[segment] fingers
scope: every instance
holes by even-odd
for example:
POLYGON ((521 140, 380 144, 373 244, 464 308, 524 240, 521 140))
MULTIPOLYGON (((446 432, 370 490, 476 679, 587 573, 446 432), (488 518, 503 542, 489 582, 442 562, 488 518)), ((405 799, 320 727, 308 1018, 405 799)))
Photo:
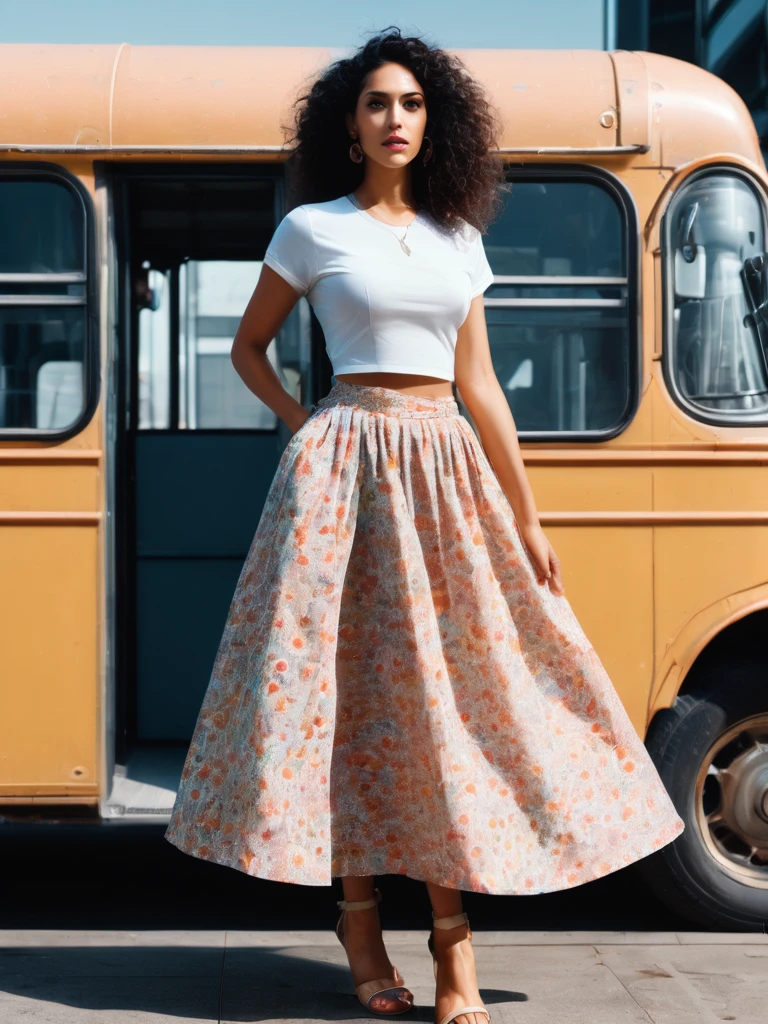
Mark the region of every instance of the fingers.
POLYGON ((565 594, 564 584, 563 584, 560 561, 552 550, 550 557, 551 573, 549 580, 550 591, 557 596, 561 596, 565 594))
POLYGON ((531 566, 538 580, 539 584, 545 583, 549 572, 549 566, 540 560, 538 552, 534 553, 526 543, 525 548, 531 566))
POLYGON ((535 553, 524 543, 525 549, 539 585, 548 584, 551 592, 558 597, 565 594, 561 571, 560 561, 550 543, 548 553, 540 555, 539 551, 535 553))
POLYGON ((552 571, 549 563, 542 564, 537 562, 536 565, 536 570, 539 584, 544 584, 552 578, 552 571))
POLYGON ((557 596, 564 595, 565 591, 561 571, 560 561, 550 546, 549 555, 549 560, 547 566, 541 566, 538 562, 534 562, 539 584, 542 585, 548 583, 550 591, 557 596))

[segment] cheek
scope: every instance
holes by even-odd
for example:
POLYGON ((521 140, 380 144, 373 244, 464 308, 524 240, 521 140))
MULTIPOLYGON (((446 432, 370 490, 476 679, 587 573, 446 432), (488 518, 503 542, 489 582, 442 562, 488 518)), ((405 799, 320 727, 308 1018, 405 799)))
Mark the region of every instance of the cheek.
POLYGON ((373 148, 379 142, 383 126, 382 116, 378 110, 364 112, 358 118, 357 122, 359 130, 360 140, 362 143, 373 148))

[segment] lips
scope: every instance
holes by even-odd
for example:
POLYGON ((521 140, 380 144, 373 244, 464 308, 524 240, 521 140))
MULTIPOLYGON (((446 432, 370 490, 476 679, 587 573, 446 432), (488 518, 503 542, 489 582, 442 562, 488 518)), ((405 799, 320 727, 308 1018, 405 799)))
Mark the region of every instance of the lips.
POLYGON ((399 137, 394 136, 387 139, 382 145, 399 144, 407 144, 406 140, 399 137))

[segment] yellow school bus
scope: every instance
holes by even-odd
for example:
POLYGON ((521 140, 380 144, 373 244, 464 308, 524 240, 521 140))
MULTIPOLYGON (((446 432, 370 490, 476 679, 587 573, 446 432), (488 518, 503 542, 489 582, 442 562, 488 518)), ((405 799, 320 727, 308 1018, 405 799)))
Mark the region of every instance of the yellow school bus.
MULTIPOLYGON (((314 74, 342 53, 321 48, 136 46, 122 45, 0 45, 0 619, 0 820, 73 814, 106 822, 166 821, 234 587, 288 434, 284 425, 241 383, 228 354, 272 232, 286 211, 287 157, 281 126, 314 74)), ((694 65, 645 52, 457 50, 505 121, 499 154, 513 187, 484 241, 495 276, 484 300, 495 368, 513 411, 542 522, 562 561, 566 591, 688 827, 677 841, 632 867, 669 904, 701 924, 750 930, 768 919, 768 473, 768 290, 765 267, 768 177, 749 112, 731 87, 694 65)), ((302 298, 269 348, 270 358, 286 387, 309 408, 333 381, 318 322, 302 298)))

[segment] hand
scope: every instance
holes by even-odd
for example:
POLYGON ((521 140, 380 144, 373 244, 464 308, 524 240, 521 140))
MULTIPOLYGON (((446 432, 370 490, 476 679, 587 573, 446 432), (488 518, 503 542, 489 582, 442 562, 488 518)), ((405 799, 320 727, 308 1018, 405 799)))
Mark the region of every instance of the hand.
POLYGON ((518 524, 518 528, 527 550, 532 565, 537 575, 539 584, 549 581, 550 591, 558 597, 565 593, 561 575, 560 562, 545 534, 539 524, 523 527, 518 524))
POLYGON ((293 428, 292 436, 294 436, 304 425, 311 415, 311 412, 307 412, 298 425, 293 428))
POLYGON ((306 416, 304 418, 298 426, 294 431, 294 435, 298 433, 304 425, 309 418, 310 417, 306 416))

